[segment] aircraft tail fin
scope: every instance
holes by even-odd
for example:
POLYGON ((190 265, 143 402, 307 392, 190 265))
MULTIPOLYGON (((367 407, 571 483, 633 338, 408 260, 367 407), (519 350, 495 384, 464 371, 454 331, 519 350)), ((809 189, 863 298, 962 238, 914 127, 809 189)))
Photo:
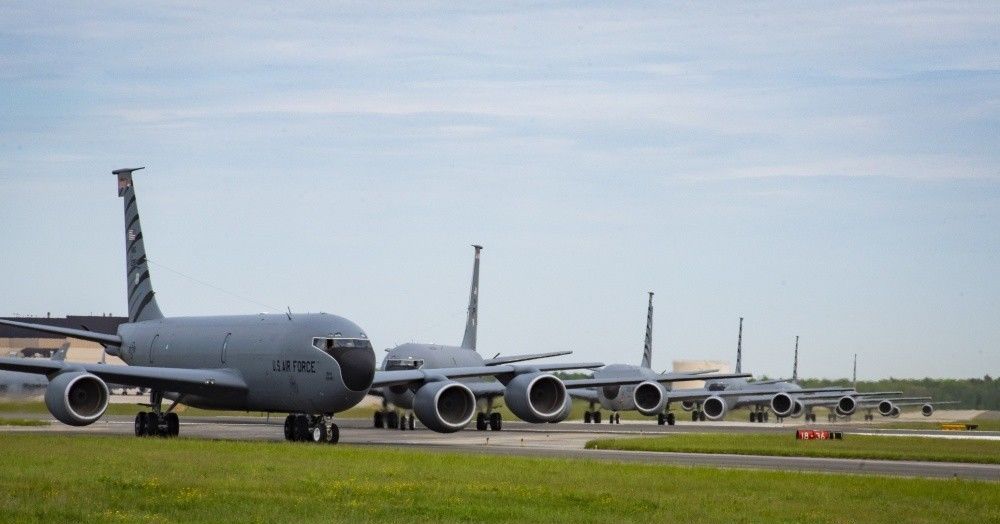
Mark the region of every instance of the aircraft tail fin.
POLYGON ((68 351, 70 344, 69 342, 64 342, 61 347, 54 352, 51 357, 51 360, 59 362, 65 361, 68 351))
POLYGON ((743 317, 740 317, 739 322, 739 331, 738 338, 737 353, 735 371, 737 373, 741 373, 742 345, 742 333, 743 317))
POLYGON ((649 298, 647 314, 647 319, 644 343, 644 349, 641 363, 641 367, 651 370, 652 348, 653 311, 653 292, 648 292, 649 298))
POLYGON ((461 347, 476 350, 478 315, 478 302, 479 280, 480 254, 483 246, 477 245, 473 245, 475 252, 474 264, 467 315, 467 322, 461 347))
POLYGON ((798 364, 798 354, 799 336, 796 336, 795 345, 793 364, 793 369, 791 381, 796 383, 798 380, 797 370, 798 364))
POLYGON ((129 322, 134 322, 164 318, 155 298, 151 283, 147 259, 132 176, 134 172, 144 168, 140 167, 113 170, 118 179, 118 194, 124 201, 126 260, 129 322))

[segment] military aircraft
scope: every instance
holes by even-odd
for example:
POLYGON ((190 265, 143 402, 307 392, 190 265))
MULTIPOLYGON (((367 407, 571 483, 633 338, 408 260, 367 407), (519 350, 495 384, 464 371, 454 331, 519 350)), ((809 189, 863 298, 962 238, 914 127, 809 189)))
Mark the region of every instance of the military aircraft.
POLYGON ((620 412, 634 410, 646 416, 656 415, 658 425, 675 425, 676 415, 670 411, 670 402, 688 399, 690 391, 695 399, 707 395, 704 390, 697 389, 693 390, 671 391, 663 385, 670 382, 714 380, 751 377, 751 374, 733 373, 713 373, 719 370, 704 370, 686 373, 656 373, 652 368, 653 292, 649 292, 644 348, 640 365, 612 364, 594 371, 594 380, 602 380, 602 387, 586 386, 571 391, 572 396, 585 400, 590 404, 584 415, 584 423, 601 423, 602 415, 597 406, 612 412, 609 417, 609 423, 620 423, 620 412))
POLYGON ((142 167, 113 170, 118 182, 118 195, 124 203, 128 321, 119 325, 116 335, 0 319, 0 323, 100 343, 108 354, 121 358, 128 366, 60 362, 40 359, 0 358, 0 369, 44 375, 50 380, 44 398, 51 415, 65 424, 84 427, 100 419, 108 407, 109 383, 150 388, 150 411, 135 415, 135 436, 177 436, 180 422, 174 408, 178 403, 206 409, 226 409, 288 413, 283 428, 287 441, 338 442, 339 429, 332 419, 335 414, 357 405, 372 388, 406 385, 414 389, 413 409, 425 426, 440 431, 456 431, 468 424, 475 412, 477 398, 470 388, 455 379, 500 375, 504 380, 506 397, 542 414, 561 401, 557 378, 536 368, 507 364, 484 366, 376 371, 375 357, 369 337, 358 325, 344 317, 327 314, 269 314, 234 316, 164 317, 153 292, 132 174, 142 167), (164 399, 173 403, 164 410, 164 399))
MULTIPOLYGON (((0 396, 13 397, 31 397, 43 394, 48 384, 48 379, 43 375, 10 371, 0 371, 0 396)), ((70 344, 67 342, 54 352, 49 360, 60 362, 64 361, 70 344)))
MULTIPOLYGON (((462 343, 458 346, 418 343, 405 343, 388 350, 381 366, 382 370, 431 370, 455 366, 481 367, 515 363, 569 354, 571 351, 563 351, 518 355, 485 359, 476 351, 478 320, 479 277, 482 246, 474 244, 474 262, 465 330, 462 343)), ((507 404, 513 413, 523 420, 537 423, 558 421, 565 402, 565 387, 554 376, 540 377, 534 386, 538 392, 547 391, 548 403, 532 405, 519 398, 507 398, 507 404)), ((388 387, 373 389, 372 393, 383 398, 383 408, 375 413, 373 418, 374 428, 414 429, 414 415, 404 413, 401 421, 398 412, 389 408, 388 404, 407 410, 413 410, 416 392, 408 383, 388 387)), ((494 403, 497 398, 503 397, 506 391, 492 376, 462 381, 473 391, 477 401, 476 429, 481 430, 490 429, 497 431, 502 429, 502 413, 493 411, 494 403)), ((568 369, 565 364, 540 363, 532 366, 540 371, 568 369)))

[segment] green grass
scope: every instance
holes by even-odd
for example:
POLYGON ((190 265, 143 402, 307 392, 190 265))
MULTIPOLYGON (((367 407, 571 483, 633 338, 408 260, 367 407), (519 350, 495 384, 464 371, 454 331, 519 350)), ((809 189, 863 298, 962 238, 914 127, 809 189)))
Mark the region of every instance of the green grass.
POLYGON ((338 522, 541 522, 659 522, 681 518, 688 522, 888 522, 999 521, 1000 493, 996 483, 788 472, 735 470, 411 451, 380 448, 279 443, 57 435, 0 435, 0 522, 35 521, 130 522, 285 522, 289 521, 338 522))
POLYGON ((988 440, 962 440, 913 437, 845 435, 843 440, 815 441, 796 440, 793 433, 786 434, 674 434, 666 436, 592 440, 586 444, 588 448, 670 452, 684 452, 759 455, 798 456, 898 460, 985 463, 1000 464, 1000 443, 988 440))
POLYGON ((50 425, 48 421, 34 419, 12 418, 8 418, 0 417, 0 426, 45 426, 50 425))

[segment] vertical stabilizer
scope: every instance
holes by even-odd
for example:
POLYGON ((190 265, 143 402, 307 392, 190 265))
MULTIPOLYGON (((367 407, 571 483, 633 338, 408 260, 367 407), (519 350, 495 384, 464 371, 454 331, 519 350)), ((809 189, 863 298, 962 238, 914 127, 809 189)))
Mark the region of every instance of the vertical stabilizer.
POLYGON ((128 317, 130 322, 159 319, 163 317, 155 298, 151 283, 141 226, 132 176, 134 172, 143 168, 114 169, 113 173, 118 177, 118 195, 123 198, 124 204, 126 259, 127 277, 128 317))
POLYGON ((741 369, 742 349, 742 331, 743 317, 740 317, 739 322, 739 329, 737 351, 736 364, 735 369, 735 373, 742 373, 741 369))
POLYGON ((857 354, 854 354, 853 370, 852 377, 852 386, 856 392, 857 375, 856 373, 857 371, 857 354))
POLYGON ((479 274, 480 264, 480 253, 483 248, 479 245, 473 245, 475 252, 474 264, 467 315, 467 323, 461 347, 475 350, 477 338, 478 308, 479 274))
POLYGON ((798 360, 798 356, 799 336, 796 336, 795 345, 793 364, 792 381, 797 383, 798 378, 797 374, 798 360))
POLYGON ((643 358, 642 356, 641 367, 651 369, 652 349, 653 310, 653 292, 649 292, 649 297, 644 345, 643 358))

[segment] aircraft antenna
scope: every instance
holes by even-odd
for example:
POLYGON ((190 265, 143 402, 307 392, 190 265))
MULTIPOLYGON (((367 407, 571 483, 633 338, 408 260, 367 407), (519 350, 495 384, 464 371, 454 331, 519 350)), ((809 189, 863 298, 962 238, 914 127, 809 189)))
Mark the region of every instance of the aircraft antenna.
POLYGON ((736 364, 735 373, 742 373, 741 368, 742 346, 742 333, 743 317, 739 317, 739 329, 737 351, 736 364))

